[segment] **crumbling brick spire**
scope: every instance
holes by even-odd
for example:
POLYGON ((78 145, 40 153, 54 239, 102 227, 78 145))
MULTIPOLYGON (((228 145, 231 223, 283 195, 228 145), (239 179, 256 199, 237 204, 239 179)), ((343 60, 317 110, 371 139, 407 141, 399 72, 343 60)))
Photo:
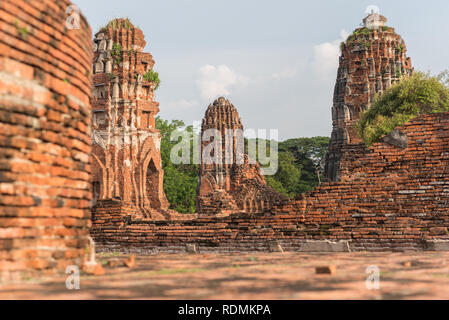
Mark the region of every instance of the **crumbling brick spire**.
MULTIPOLYGON (((237 150, 239 146, 239 142, 243 142, 243 140, 239 140, 239 134, 243 134, 243 127, 238 113, 235 107, 227 99, 220 97, 209 106, 205 114, 202 125, 202 137, 209 130, 217 130, 220 134, 221 141, 216 141, 219 145, 217 149, 222 151, 219 156, 223 159, 217 159, 217 163, 205 164, 200 168, 200 174, 207 172, 213 175, 218 188, 229 191, 231 186, 231 171, 232 165, 237 163, 237 150), (229 149, 225 150, 228 143, 229 149), (226 136, 227 133, 233 136, 226 136), (231 157, 226 160, 226 156, 231 157)), ((206 147, 207 141, 202 141, 202 146, 206 147)), ((206 188, 205 184, 202 189, 206 188)))
POLYGON ((240 211, 248 213, 259 212, 269 209, 277 201, 285 198, 266 185, 265 179, 262 174, 258 163, 252 163, 244 151, 243 126, 237 110, 228 99, 220 97, 211 104, 206 111, 202 124, 201 137, 201 159, 199 169, 199 181, 197 193, 197 208, 199 213, 216 214, 226 214, 240 211))
POLYGON ((332 111, 333 129, 326 162, 325 174, 327 178, 333 181, 339 180, 340 172, 340 162, 344 148, 361 143, 356 128, 356 124, 362 112, 370 107, 376 93, 381 93, 395 83, 399 82, 402 76, 410 75, 413 71, 410 58, 406 57, 406 47, 403 39, 392 28, 385 26, 386 18, 376 13, 372 13, 363 20, 363 27, 356 29, 353 34, 349 36, 346 42, 341 44, 341 53, 334 95, 332 111))
POLYGON ((94 64, 92 108, 94 113, 93 124, 93 180, 94 200, 113 200, 135 205, 151 217, 152 210, 164 210, 168 208, 168 203, 163 190, 163 171, 161 166, 160 145, 160 133, 155 127, 155 116, 159 110, 159 103, 154 101, 154 91, 157 87, 158 83, 153 70, 154 61, 150 53, 142 52, 146 44, 142 30, 135 28, 128 19, 114 19, 97 33, 94 40, 94 64))

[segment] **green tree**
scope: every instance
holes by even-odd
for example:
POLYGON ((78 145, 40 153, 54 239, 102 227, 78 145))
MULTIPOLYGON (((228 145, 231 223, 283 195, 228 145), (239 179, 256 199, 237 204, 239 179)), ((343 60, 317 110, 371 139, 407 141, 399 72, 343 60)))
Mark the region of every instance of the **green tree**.
POLYGON ((161 133, 161 150, 162 166, 164 170, 164 190, 170 204, 170 208, 181 213, 194 213, 196 209, 195 199, 198 180, 198 165, 193 163, 193 139, 198 139, 194 131, 192 126, 185 127, 184 121, 174 120, 170 122, 157 117, 156 120, 156 127, 161 133), (189 139, 190 147, 190 164, 175 164, 171 161, 170 156, 172 149, 179 141, 171 141, 172 133, 177 131, 186 133, 185 138, 189 139))
POLYGON ((295 163, 295 158, 291 153, 287 152, 278 152, 278 172, 272 177, 278 182, 282 185, 284 190, 285 195, 292 197, 296 196, 301 176, 301 169, 295 163))
POLYGON ((323 179, 323 174, 325 158, 328 150, 329 141, 329 137, 315 137, 311 138, 299 138, 287 140, 280 143, 279 148, 280 151, 288 151, 296 158, 296 164, 302 168, 301 182, 301 186, 298 190, 298 193, 307 192, 320 184, 323 179))
MULTIPOLYGON (((329 137, 316 137, 312 138, 299 138, 287 140, 278 144, 278 172, 273 176, 265 176, 267 184, 277 191, 287 196, 292 197, 311 190, 321 183, 323 173, 325 157, 328 149, 329 141, 329 137)), ((266 141, 267 145, 267 150, 269 150, 270 141, 266 141)), ((263 141, 258 141, 260 145, 263 141)))
POLYGON ((359 134, 368 147, 373 143, 380 141, 382 137, 390 133, 395 127, 399 126, 421 114, 442 112, 449 111, 449 88, 441 82, 442 78, 432 77, 428 74, 418 72, 411 76, 392 86, 381 95, 377 96, 372 106, 362 114, 361 118, 358 123, 358 128, 359 134))

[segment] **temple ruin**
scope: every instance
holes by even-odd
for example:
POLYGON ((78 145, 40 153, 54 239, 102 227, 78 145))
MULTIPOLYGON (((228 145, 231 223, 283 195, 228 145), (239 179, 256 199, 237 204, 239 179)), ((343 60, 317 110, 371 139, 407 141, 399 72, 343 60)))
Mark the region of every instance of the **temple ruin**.
POLYGON ((295 199, 287 199, 268 187, 258 165, 243 153, 237 139, 243 125, 236 108, 226 99, 220 98, 207 108, 201 132, 211 129, 219 133, 203 140, 198 191, 198 214, 183 215, 170 211, 164 194, 160 150, 160 135, 155 126, 155 116, 159 110, 153 96, 158 82, 153 69, 154 61, 149 53, 142 52, 145 46, 144 33, 125 19, 115 19, 97 33, 92 43, 90 27, 82 15, 78 29, 67 29, 67 11, 70 1, 4 0, 0 2, 0 280, 16 280, 32 275, 49 275, 64 272, 69 265, 81 266, 87 259, 92 236, 98 251, 153 252, 185 252, 188 247, 198 252, 284 251, 318 252, 361 250, 449 250, 449 113, 425 114, 414 119, 395 129, 406 144, 399 146, 385 139, 366 149, 355 132, 355 123, 364 109, 368 108, 374 96, 413 71, 403 40, 391 28, 385 27, 385 17, 370 15, 364 20, 365 26, 357 30, 343 45, 333 105, 333 130, 326 170, 330 181, 295 199), (220 161, 209 163, 204 157, 212 144, 225 155, 220 161), (231 154, 230 162, 226 162, 226 154, 231 154))
POLYGON ((333 127, 325 169, 325 176, 332 181, 338 181, 340 177, 340 171, 343 148, 357 147, 362 142, 357 133, 356 124, 362 112, 370 107, 376 94, 381 93, 395 83, 399 82, 401 77, 412 73, 411 59, 406 56, 407 49, 404 40, 396 33, 394 29, 385 25, 387 19, 383 16, 373 12, 363 20, 363 27, 356 29, 341 46, 341 54, 334 93, 332 112, 333 127))
POLYGON ((182 252, 194 246, 199 252, 230 252, 280 250, 315 252, 362 250, 449 250, 449 217, 447 204, 449 200, 449 159, 446 150, 449 146, 447 128, 449 113, 424 115, 410 121, 396 130, 407 143, 403 146, 398 146, 385 140, 367 149, 358 137, 355 126, 362 111, 369 107, 375 95, 413 72, 403 41, 391 28, 385 26, 386 18, 373 14, 364 19, 365 26, 356 30, 343 46, 334 100, 333 115, 333 131, 326 168, 330 182, 322 184, 314 190, 291 200, 275 196, 266 202, 266 185, 257 165, 250 164, 248 156, 241 165, 235 165, 241 153, 235 134, 227 135, 227 130, 238 131, 244 127, 235 107, 227 99, 219 98, 207 109, 202 126, 202 135, 210 129, 218 131, 218 137, 210 134, 203 136, 198 195, 198 215, 184 220, 168 220, 163 223, 135 218, 132 213, 120 208, 99 211, 94 220, 92 232, 101 250, 123 250, 135 252, 182 252), (209 162, 203 156, 217 156, 216 149, 221 151, 221 161, 209 162), (226 154, 231 154, 232 163, 225 162, 226 154), (224 141, 233 142, 226 145, 224 141))
POLYGON ((260 166, 256 161, 252 161, 245 152, 243 132, 243 126, 237 110, 227 99, 220 97, 207 108, 202 124, 201 137, 202 137, 197 198, 197 208, 199 213, 216 214, 228 214, 238 212, 254 213, 269 210, 273 204, 287 198, 266 185, 260 166))
POLYGON ((160 216, 160 212, 168 209, 168 203, 163 188, 163 171, 161 166, 160 147, 161 139, 159 131, 155 127, 155 115, 159 112, 158 103, 154 101, 154 92, 158 84, 148 76, 153 72, 154 61, 150 53, 142 52, 146 45, 143 32, 126 19, 115 19, 97 33, 94 40, 93 84, 92 94, 93 130, 92 173, 94 206, 101 206, 108 201, 122 202, 130 206, 134 206, 141 215, 147 217, 160 216))

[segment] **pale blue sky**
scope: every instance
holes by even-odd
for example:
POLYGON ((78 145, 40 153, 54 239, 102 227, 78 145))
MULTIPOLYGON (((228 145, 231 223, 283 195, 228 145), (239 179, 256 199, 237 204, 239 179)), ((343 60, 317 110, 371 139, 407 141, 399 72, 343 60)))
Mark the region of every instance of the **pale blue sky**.
POLYGON ((134 0, 74 0, 88 20, 94 33, 112 19, 118 17, 127 17, 144 32, 147 42, 146 49, 153 55, 156 62, 155 69, 160 73, 161 85, 156 94, 156 100, 160 102, 160 115, 167 119, 181 119, 188 124, 201 120, 208 105, 216 95, 224 95, 236 106, 246 128, 279 129, 280 139, 321 135, 329 136, 331 129, 331 111, 333 90, 337 68, 338 45, 344 36, 353 31, 361 22, 369 5, 376 5, 388 19, 387 25, 393 27, 405 40, 413 66, 417 69, 437 73, 449 67, 449 45, 448 36, 449 0, 410 1, 402 0, 389 1, 331 0, 327 1, 263 0, 166 0, 156 1, 134 0))

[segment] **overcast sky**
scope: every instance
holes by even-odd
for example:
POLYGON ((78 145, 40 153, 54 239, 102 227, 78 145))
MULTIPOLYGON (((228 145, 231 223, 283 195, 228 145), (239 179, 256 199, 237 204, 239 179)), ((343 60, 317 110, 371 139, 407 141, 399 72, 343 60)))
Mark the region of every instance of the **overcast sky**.
POLYGON ((144 32, 147 42, 146 50, 152 54, 156 62, 154 69, 160 73, 161 85, 156 94, 156 100, 160 102, 160 115, 166 119, 179 119, 189 124, 201 120, 208 105, 217 97, 222 95, 230 99, 239 111, 245 128, 264 129, 279 129, 280 140, 296 137, 330 136, 332 97, 338 63, 339 43, 361 23, 368 6, 375 4, 388 19, 387 25, 393 27, 405 40, 413 66, 417 69, 437 73, 449 67, 449 45, 448 36, 449 0, 401 0, 389 1, 331 0, 327 1, 271 0, 161 0, 157 1, 139 0, 74 0, 88 20, 94 33, 113 18, 127 17, 144 32))

